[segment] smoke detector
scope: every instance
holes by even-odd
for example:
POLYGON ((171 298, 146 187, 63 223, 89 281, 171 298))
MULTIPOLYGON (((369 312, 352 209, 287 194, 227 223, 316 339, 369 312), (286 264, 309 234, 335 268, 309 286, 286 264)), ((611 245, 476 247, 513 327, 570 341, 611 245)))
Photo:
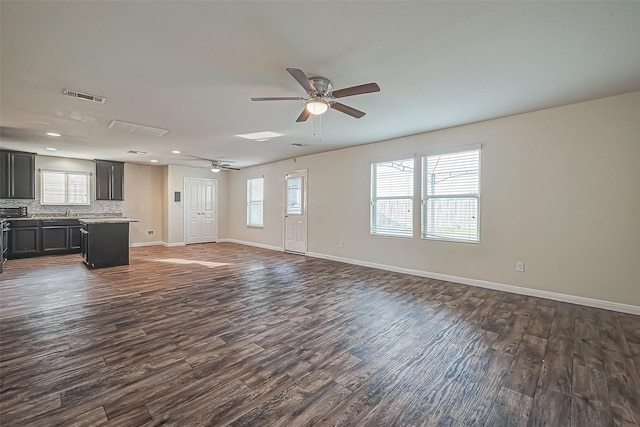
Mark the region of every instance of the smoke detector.
POLYGON ((63 93, 64 95, 84 100, 92 101, 103 104, 106 102, 107 98, 102 96, 94 95, 73 90, 63 89, 63 93))

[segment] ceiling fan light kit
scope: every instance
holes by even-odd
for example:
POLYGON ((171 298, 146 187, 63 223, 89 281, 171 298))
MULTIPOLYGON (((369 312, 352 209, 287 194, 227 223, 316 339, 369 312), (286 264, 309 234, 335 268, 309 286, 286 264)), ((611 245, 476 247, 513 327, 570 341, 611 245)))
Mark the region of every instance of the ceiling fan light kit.
POLYGON ((319 115, 324 113, 328 110, 329 106, 327 102, 322 99, 322 98, 318 96, 306 102, 306 108, 311 114, 315 115, 319 115))
POLYGON ((310 115, 320 115, 326 112, 330 108, 351 116, 355 118, 362 118, 366 113, 335 101, 335 99, 368 93, 379 92, 381 88, 375 83, 369 83, 333 91, 331 81, 323 77, 308 77, 302 70, 295 68, 286 68, 287 72, 304 88, 307 93, 307 98, 293 97, 271 97, 251 98, 252 101, 271 101, 294 100, 304 100, 306 103, 305 108, 296 120, 298 122, 303 122, 307 120, 310 115))

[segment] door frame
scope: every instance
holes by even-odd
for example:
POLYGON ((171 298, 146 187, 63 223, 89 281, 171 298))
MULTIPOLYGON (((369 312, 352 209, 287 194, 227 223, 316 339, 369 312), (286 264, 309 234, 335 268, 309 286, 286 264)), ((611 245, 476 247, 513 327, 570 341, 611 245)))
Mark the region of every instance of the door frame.
POLYGON ((187 229, 189 220, 186 206, 187 200, 187 180, 195 180, 197 181, 211 183, 215 188, 215 192, 213 200, 214 206, 213 210, 215 218, 215 237, 213 241, 209 242, 198 242, 201 243, 213 243, 218 241, 219 231, 218 227, 219 225, 219 216, 218 218, 219 210, 218 203, 219 181, 213 178, 185 177, 183 177, 182 209, 183 211, 183 242, 188 246, 188 234, 187 229))
POLYGON ((282 213, 283 227, 283 250, 288 253, 301 254, 306 255, 308 248, 308 214, 309 210, 308 199, 308 169, 300 169, 288 172, 284 174, 283 185, 283 209, 282 213), (305 247, 304 252, 293 251, 287 250, 286 246, 287 238, 287 178, 291 175, 303 175, 303 201, 302 201, 304 208, 303 210, 305 218, 305 225, 304 223, 305 231, 305 247))

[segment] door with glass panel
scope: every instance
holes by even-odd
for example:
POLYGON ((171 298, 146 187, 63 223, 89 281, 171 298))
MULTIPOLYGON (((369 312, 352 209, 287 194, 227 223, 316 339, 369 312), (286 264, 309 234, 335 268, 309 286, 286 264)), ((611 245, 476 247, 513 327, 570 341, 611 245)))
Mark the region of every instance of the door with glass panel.
POLYGON ((300 253, 306 253, 307 247, 307 169, 286 174, 285 179, 285 251, 300 253))

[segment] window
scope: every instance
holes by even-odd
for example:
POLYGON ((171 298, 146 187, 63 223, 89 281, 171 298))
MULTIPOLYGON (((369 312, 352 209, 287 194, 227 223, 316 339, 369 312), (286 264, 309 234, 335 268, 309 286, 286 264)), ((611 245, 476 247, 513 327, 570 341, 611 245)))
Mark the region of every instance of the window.
POLYGON ((381 235, 409 237, 413 237, 413 207, 414 175, 414 159, 401 160, 376 163, 371 164, 371 200, 370 231, 371 235, 381 235))
POLYGON ((479 234, 478 220, 479 206, 480 149, 474 149, 460 152, 437 155, 429 155, 422 158, 422 238, 448 241, 479 242, 479 234))
POLYGON ((263 196, 264 178, 247 179, 247 226, 259 227, 263 227, 263 196))
POLYGON ((294 215, 302 215, 302 211, 303 183, 303 179, 301 176, 295 177, 287 178, 287 206, 286 213, 294 215))
POLYGON ((46 205, 90 205, 89 190, 89 183, 90 185, 89 173, 81 172, 53 171, 42 171, 41 176, 41 204, 46 205))

